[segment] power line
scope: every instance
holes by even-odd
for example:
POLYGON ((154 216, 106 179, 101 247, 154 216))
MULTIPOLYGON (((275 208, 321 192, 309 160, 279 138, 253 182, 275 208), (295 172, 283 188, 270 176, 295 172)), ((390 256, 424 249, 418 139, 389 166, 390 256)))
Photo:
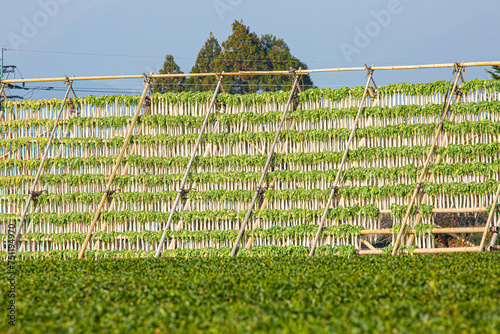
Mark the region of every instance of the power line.
POLYGON ((4 50, 20 52, 35 53, 61 54, 72 55, 96 56, 111 57, 118 57, 139 58, 159 58, 164 59, 164 57, 154 56, 133 55, 113 54, 90 53, 88 53, 68 52, 64 51, 58 51, 36 50, 28 50, 10 49, 6 49, 4 50))
MULTIPOLYGON (((165 59, 165 57, 159 56, 135 55, 117 54, 95 53, 70 52, 64 51, 35 50, 33 50, 21 49, 4 49, 10 51, 33 53, 61 54, 72 55, 92 56, 109 57, 115 57, 138 58, 146 58, 165 59)), ((318 63, 341 64, 348 64, 351 62, 344 62, 324 61, 320 60, 310 61, 304 61, 299 59, 291 60, 282 60, 260 59, 254 59, 250 60, 244 59, 240 60, 234 59, 214 59, 214 61, 221 61, 244 62, 262 62, 285 63, 295 63, 299 61, 310 63, 318 63)), ((196 60, 198 57, 174 57, 175 59, 192 60, 196 60)))

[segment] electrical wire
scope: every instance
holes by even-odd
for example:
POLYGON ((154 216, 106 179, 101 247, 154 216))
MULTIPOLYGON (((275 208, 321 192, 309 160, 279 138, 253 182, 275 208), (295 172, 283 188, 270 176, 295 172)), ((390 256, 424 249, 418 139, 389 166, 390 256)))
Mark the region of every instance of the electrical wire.
MULTIPOLYGON (((115 54, 97 53, 85 53, 75 52, 59 51, 37 50, 32 50, 8 49, 4 49, 10 51, 33 53, 41 53, 54 54, 75 55, 87 56, 110 57, 114 57, 137 58, 146 58, 165 59, 165 57, 158 56, 136 55, 115 54)), ((305 61, 297 59, 295 60, 282 60, 260 59, 254 59, 250 60, 244 59, 240 60, 222 59, 214 59, 214 61, 252 62, 262 62, 285 63, 296 63, 299 61, 310 63, 347 64, 351 64, 351 62, 326 61, 320 60, 313 60, 305 61)), ((188 60, 196 60, 198 57, 173 57, 177 59, 188 60)), ((396 64, 395 62, 390 64, 396 64)))

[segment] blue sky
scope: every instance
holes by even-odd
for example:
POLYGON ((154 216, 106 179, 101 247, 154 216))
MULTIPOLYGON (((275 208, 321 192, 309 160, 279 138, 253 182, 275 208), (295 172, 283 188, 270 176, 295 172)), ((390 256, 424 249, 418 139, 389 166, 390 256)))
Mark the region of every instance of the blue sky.
MULTIPOLYGON (((289 44, 293 54, 308 64, 309 68, 352 67, 364 64, 389 65, 437 63, 460 61, 485 61, 500 60, 500 0, 463 1, 397 0, 370 1, 366 0, 341 1, 325 0, 290 0, 286 1, 236 0, 133 1, 129 0, 3 0, 0 28, 0 46, 9 49, 5 53, 5 65, 17 65, 25 78, 94 75, 137 74, 160 70, 165 54, 172 54, 184 72, 189 72, 194 63, 197 53, 212 31, 221 44, 229 35, 231 22, 240 19, 259 35, 270 33, 282 38, 289 44)), ((374 78, 379 85, 397 82, 425 82, 450 79, 451 69, 376 72, 374 78)), ((364 85, 366 76, 363 72, 318 74, 313 75, 314 83, 320 87, 334 87, 364 85)), ((114 89, 118 92, 140 92, 142 81, 124 80, 116 81, 75 83, 76 89, 114 89)), ((34 93, 20 91, 11 93, 35 98, 63 96, 63 92, 57 91, 34 93)), ((489 78, 483 68, 467 69, 464 79, 489 78)), ((62 84, 42 83, 36 85, 62 87, 62 84)), ((82 96, 92 92, 76 91, 82 96)))

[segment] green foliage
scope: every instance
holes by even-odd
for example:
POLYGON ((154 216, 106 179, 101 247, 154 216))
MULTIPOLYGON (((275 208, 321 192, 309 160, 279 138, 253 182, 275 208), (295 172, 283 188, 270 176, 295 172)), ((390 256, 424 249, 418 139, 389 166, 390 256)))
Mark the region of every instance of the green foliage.
MULTIPOLYGON (((217 222, 238 220, 242 221, 246 214, 246 210, 238 211, 231 209, 221 209, 223 210, 184 211, 174 213, 173 222, 175 223, 181 220, 189 224, 195 221, 208 221, 217 222)), ((123 211, 102 211, 100 217, 100 221, 109 223, 113 222, 125 224, 128 222, 136 221, 142 223, 167 221, 170 212, 121 210, 123 211)), ((253 210, 252 217, 274 222, 302 219, 306 221, 312 221, 322 216, 324 210, 304 209, 295 208, 288 210, 271 209, 253 210)), ((29 218, 34 225, 51 223, 51 224, 63 226, 70 223, 85 224, 87 225, 91 223, 94 213, 90 212, 75 212, 57 213, 45 212, 29 214, 29 218)), ((359 215, 363 214, 363 207, 356 205, 349 207, 337 207, 329 209, 327 214, 327 218, 335 220, 350 220, 355 218, 359 215)), ((0 222, 7 222, 20 219, 20 215, 4 214, 0 214, 0 222)))
MULTIPOLYGON (((300 69, 304 70, 308 69, 307 65, 291 54, 291 50, 284 40, 269 34, 261 36, 261 43, 264 50, 266 62, 264 70, 271 71, 288 71, 292 69, 296 70, 300 69)), ((293 83, 294 78, 290 75, 261 76, 260 80, 264 83, 262 89, 265 91, 276 91, 288 89, 293 83)), ((303 90, 313 87, 313 83, 309 74, 301 77, 299 83, 303 90)))
MULTIPOLYGON (((266 58, 264 49, 258 37, 254 32, 250 32, 250 28, 239 21, 234 21, 231 26, 232 30, 232 34, 222 43, 222 52, 220 56, 217 60, 217 68, 218 72, 259 71, 266 67, 259 61, 266 58)), ((258 79, 254 76, 228 77, 224 82, 225 86, 231 93, 244 94, 250 92, 255 92, 261 89, 261 85, 258 79)))
MULTIPOLYGON (((4 320, 0 325, 0 332, 37 333, 123 333, 127 332, 234 333, 331 333, 335 332, 348 333, 362 332, 373 333, 495 333, 500 331, 499 296, 500 257, 494 253, 448 254, 415 257, 403 256, 386 258, 375 256, 353 256, 349 259, 333 255, 340 248, 319 247, 314 258, 307 258, 308 247, 254 248, 235 258, 227 257, 231 249, 217 250, 211 249, 179 251, 177 257, 157 259, 152 258, 138 259, 133 257, 152 257, 155 251, 99 251, 99 260, 93 261, 96 251, 87 251, 85 260, 57 260, 53 258, 76 257, 78 251, 53 251, 49 254, 17 254, 39 258, 17 262, 16 293, 21 296, 16 303, 18 319, 15 329, 4 320), (110 257, 123 257, 119 261, 110 257)), ((8 280, 1 283, 1 305, 8 305, 8 280)), ((7 271, 7 263, 2 261, 2 270, 7 271)))
MULTIPOLYGON (((191 70, 191 73, 213 73, 217 72, 217 62, 222 50, 217 40, 211 32, 209 37, 202 48, 199 52, 194 65, 191 70)), ((217 78, 210 76, 204 77, 191 77, 186 80, 186 88, 191 91, 214 91, 217 83, 217 78)))
POLYGON ((491 71, 490 70, 486 70, 486 72, 490 74, 492 78, 492 79, 499 80, 500 80, 500 66, 496 65, 493 65, 491 71))
MULTIPOLYGON (((364 138, 380 138, 384 139, 396 137, 407 138, 415 136, 429 136, 433 134, 436 128, 436 124, 399 124, 382 127, 370 126, 356 130, 355 137, 359 139, 364 138)), ((296 142, 313 141, 346 140, 350 134, 350 128, 332 128, 327 130, 285 130, 281 132, 279 138, 280 142, 291 141, 296 142)), ((202 140, 216 145, 225 144, 234 144, 244 142, 256 143, 261 142, 272 143, 276 134, 276 131, 262 132, 254 132, 246 131, 239 133, 210 133, 203 135, 202 140)), ((445 122, 443 132, 453 135, 462 135, 466 133, 477 134, 489 134, 493 136, 500 132, 500 122, 493 122, 489 120, 481 121, 464 121, 459 123, 445 122)), ((192 134, 170 135, 166 134, 150 135, 134 135, 130 141, 148 147, 163 145, 170 147, 186 144, 195 144, 199 134, 192 134)), ((62 138, 53 140, 53 145, 62 145, 70 147, 82 147, 86 148, 95 147, 121 147, 125 138, 117 136, 110 139, 105 139, 93 137, 81 138, 62 138)), ((495 142, 491 143, 480 143, 473 145, 452 145, 438 149, 438 152, 443 154, 452 153, 452 157, 463 157, 474 152, 473 150, 479 148, 482 152, 486 151, 497 156, 500 149, 500 143, 495 142)), ((0 139, 0 147, 8 149, 20 148, 32 144, 37 144, 42 150, 48 143, 49 138, 43 137, 36 138, 30 137, 8 139, 0 139)), ((409 147, 405 146, 387 148, 375 147, 360 147, 350 153, 350 157, 360 154, 366 156, 367 152, 372 152, 372 156, 377 152, 414 152, 419 148, 422 156, 428 152, 422 151, 431 146, 422 147, 416 146, 409 147)), ((342 156, 343 152, 327 152, 323 154, 342 156)), ((303 155, 307 153, 294 153, 294 155, 303 155)))
MULTIPOLYGON (((403 116, 412 117, 422 115, 439 115, 442 111, 442 105, 429 104, 424 106, 403 105, 392 108, 382 107, 363 108, 363 115, 377 118, 403 116)), ((275 92, 252 93, 243 95, 223 93, 218 95, 218 102, 230 105, 241 105, 248 106, 255 104, 274 102, 286 102, 289 92, 280 90, 275 92)), ((353 88, 343 87, 339 89, 325 89, 313 88, 303 91, 300 95, 300 101, 320 101, 326 98, 336 102, 349 97, 361 98, 364 87, 357 87, 353 88)), ((167 102, 173 105, 191 103, 208 103, 214 94, 210 91, 199 92, 191 91, 184 91, 177 93, 167 90, 164 94, 157 91, 151 96, 154 103, 161 101, 167 102)), ((141 96, 117 95, 109 96, 90 96, 79 98, 71 98, 74 104, 102 107, 110 105, 136 106, 139 102, 141 96)), ((379 94, 394 94, 399 93, 408 94, 413 93, 424 95, 434 92, 447 93, 436 88, 442 86, 442 82, 436 82, 416 84, 406 83, 397 84, 398 90, 391 86, 382 86, 378 88, 379 94)), ((466 103, 462 102, 453 104, 452 108, 455 114, 478 114, 485 111, 496 113, 500 113, 500 101, 482 101, 478 103, 466 103)), ((4 101, 7 110, 11 110, 15 107, 21 109, 35 111, 48 107, 58 108, 62 104, 62 99, 43 99, 37 100, 4 101)), ((334 118, 351 117, 357 113, 357 108, 348 108, 336 109, 320 108, 312 113, 305 111, 292 112, 294 118, 303 114, 307 117, 319 117, 334 118)), ((474 79, 462 84, 462 92, 467 93, 475 91, 483 91, 493 92, 500 91, 500 84, 498 80, 484 80, 474 79)), ((179 87, 175 83, 173 87, 179 87)), ((279 117, 278 114, 271 117, 279 117)), ((26 120, 18 120, 22 123, 26 120)))
MULTIPOLYGON (((174 93, 182 91, 184 88, 183 84, 185 80, 183 77, 167 77, 163 78, 155 78, 153 85, 153 91, 161 93, 173 92, 174 93)), ((159 74, 183 74, 179 66, 175 63, 173 55, 166 55, 165 60, 163 67, 159 72, 159 74)))
MULTIPOLYGON (((350 199, 358 199, 368 200, 372 198, 383 199, 389 197, 400 198, 410 198, 416 184, 388 184, 381 186, 348 186, 338 189, 339 196, 350 199)), ((490 179, 482 183, 474 182, 467 183, 463 182, 447 183, 424 183, 424 190, 428 196, 434 197, 444 193, 449 196, 470 195, 478 195, 493 194, 498 186, 498 181, 490 179)), ((223 190, 201 191, 192 190, 188 194, 189 199, 193 201, 244 202, 250 202, 254 194, 254 190, 223 190)), ((262 195, 269 200, 306 201, 312 200, 324 201, 328 198, 331 189, 324 190, 318 189, 299 189, 266 190, 262 195)), ((160 191, 154 192, 147 191, 143 192, 115 192, 112 197, 119 203, 145 203, 149 204, 173 201, 177 195, 177 191, 160 191)), ((88 193, 75 192, 62 194, 41 194, 37 199, 39 205, 55 204, 82 203, 87 204, 98 203, 104 192, 88 193)), ((0 203, 9 203, 13 205, 23 205, 26 201, 27 195, 12 194, 0 197, 0 203)), ((370 219, 378 219, 379 209, 371 204, 363 206, 363 215, 370 219)), ((433 206, 421 204, 419 208, 420 215, 431 216, 433 206)))
MULTIPOLYGON (((296 240, 306 238, 310 239, 314 237, 318 229, 318 225, 312 224, 301 225, 284 227, 280 226, 275 226, 268 229, 264 229, 258 228, 248 232, 248 236, 269 240, 284 239, 296 240)), ((167 230, 166 235, 167 239, 176 239, 182 241, 192 241, 196 242, 207 241, 222 243, 226 241, 234 242, 238 234, 238 230, 199 230, 191 231, 183 229, 177 231, 167 230)), ((138 239, 151 243, 160 241, 163 231, 154 231, 144 230, 140 232, 131 231, 123 232, 97 232, 93 234, 93 240, 100 240, 106 243, 113 242, 118 239, 125 240, 135 243, 138 239)), ((63 244, 66 242, 76 242, 81 244, 85 239, 87 233, 70 232, 72 233, 26 233, 22 235, 22 241, 51 241, 55 244, 63 244)), ((346 224, 340 224, 340 225, 324 228, 322 232, 322 237, 331 236, 340 238, 357 237, 363 228, 361 226, 346 224)), ((0 234, 0 240, 7 240, 8 235, 4 234, 0 234)))
MULTIPOLYGON (((464 163, 460 162, 451 164, 443 163, 429 165, 429 174, 436 176, 441 175, 452 176, 479 175, 490 178, 495 176, 500 170, 500 158, 493 163, 477 162, 464 163)), ((346 170, 341 174, 349 180, 364 180, 372 178, 379 179, 396 180, 400 177, 406 177, 416 180, 422 167, 416 167, 412 164, 400 167, 375 167, 371 168, 355 167, 346 170)), ((213 172, 191 173, 188 178, 188 182, 221 184, 227 182, 239 182, 248 183, 257 182, 262 174, 258 172, 229 171, 227 172, 213 172)), ((338 171, 337 169, 300 171, 294 170, 275 170, 267 174, 267 181, 275 180, 282 182, 288 181, 303 182, 313 182, 319 180, 330 182, 334 180, 338 171)), ((66 183, 73 186, 87 184, 106 185, 110 175, 100 174, 76 174, 63 173, 55 175, 47 174, 40 176, 40 184, 60 185, 66 183)), ((153 175, 148 172, 136 175, 117 175, 112 184, 120 187, 133 184, 141 184, 147 187, 168 184, 182 180, 184 174, 159 174, 153 175)), ((457 194, 464 194, 465 189, 473 189, 479 193, 489 193, 495 181, 491 180, 474 186, 473 183, 463 184, 464 183, 451 184, 449 190, 457 194)), ((0 186, 6 187, 17 186, 27 183, 33 182, 35 175, 0 176, 0 186)), ((441 186, 425 185, 429 190, 440 193, 441 186)), ((407 191, 406 185, 401 185, 401 191, 407 191)))
POLYGON ((437 226, 436 225, 420 223, 418 224, 416 224, 413 228, 415 232, 415 236, 420 237, 424 236, 427 234, 431 234, 432 229, 437 228, 437 226))
POLYGON ((420 214, 423 218, 428 218, 432 216, 432 211, 434 208, 434 206, 432 205, 420 204, 418 208, 418 210, 420 214))

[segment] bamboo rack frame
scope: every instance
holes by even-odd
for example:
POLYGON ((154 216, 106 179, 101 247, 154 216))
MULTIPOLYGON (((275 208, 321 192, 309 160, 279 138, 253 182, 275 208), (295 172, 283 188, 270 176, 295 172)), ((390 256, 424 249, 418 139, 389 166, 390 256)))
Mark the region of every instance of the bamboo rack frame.
MULTIPOLYGON (((328 69, 311 70, 303 71, 299 70, 295 72, 291 71, 264 72, 238 72, 219 74, 220 75, 208 73, 196 74, 172 75, 154 75, 148 76, 149 80, 156 78, 167 77, 179 77, 202 76, 209 76, 213 75, 218 79, 222 78, 226 76, 245 75, 291 75, 296 74, 296 80, 300 75, 304 75, 310 73, 331 72, 350 71, 354 71, 367 70, 367 67, 361 67, 357 68, 350 68, 328 69)), ((447 204, 439 199, 438 201, 437 196, 431 199, 432 201, 436 201, 439 203, 443 203, 445 206, 444 208, 440 207, 432 209, 432 213, 439 214, 449 213, 453 214, 466 213, 472 213, 487 212, 485 205, 491 203, 491 197, 487 197, 489 198, 485 204, 484 197, 480 197, 484 199, 482 199, 477 202, 473 203, 467 199, 456 199, 457 203, 461 202, 464 203, 461 207, 460 204, 452 204, 459 206, 456 208, 451 207, 446 208, 447 204), (477 204, 479 206, 473 206, 477 204)), ((493 206, 489 216, 488 222, 485 227, 478 227, 444 228, 439 227, 432 230, 432 233, 444 233, 448 234, 455 233, 484 233, 485 236, 490 230, 489 227, 493 218, 492 214, 493 206)), ((423 65, 399 66, 383 66, 381 67, 373 66, 369 69, 374 70, 405 70, 409 69, 430 68, 448 68, 455 67, 458 65, 455 63, 451 64, 445 64, 423 65)), ((142 78, 145 76, 121 76, 117 77, 80 77, 74 80, 93 80, 118 79, 134 78, 137 79, 142 78)), ((361 231, 361 235, 369 236, 379 234, 391 234, 390 230, 370 227, 372 228, 365 230, 361 231)), ((265 152, 266 146, 260 143, 256 142, 252 143, 251 141, 246 144, 254 148, 250 148, 249 151, 256 152, 265 152)), ((233 129, 227 131, 233 132, 232 131, 236 132, 241 131, 248 131, 250 132, 255 131, 255 126, 239 125, 235 125, 233 129)), ((307 143, 298 145, 296 142, 292 142, 293 146, 290 146, 290 150, 293 154, 297 148, 300 152, 308 152, 307 143), (302 145, 302 147, 298 146, 302 145)), ((461 71, 464 67, 471 66, 487 66, 500 64, 500 62, 489 62, 485 63, 464 63, 460 64, 461 71)), ((392 101, 388 102, 381 102, 383 106, 394 105, 400 105, 411 104, 411 102, 406 102, 402 102, 403 97, 397 97, 399 102, 396 102, 396 99, 392 101)), ((272 203, 268 206, 262 205, 260 209, 268 207, 274 208, 276 207, 285 208, 293 208, 295 204, 291 203, 285 204, 279 203, 281 204, 272 204, 272 203)), ((207 225, 201 226, 203 223, 196 222, 196 224, 201 224, 192 230, 205 229, 210 230, 215 229, 219 229, 214 226, 218 223, 213 223, 207 225)), ((304 102, 308 105, 305 109, 311 109, 320 108, 324 106, 319 102, 309 101, 304 102)), ((238 228, 234 228, 236 223, 234 222, 227 224, 222 221, 220 229, 233 229, 238 230, 238 228)), ((229 149, 228 151, 227 145, 222 145, 219 149, 222 155, 235 154, 229 149)), ((179 148, 179 151, 172 155, 178 156, 177 155, 181 156, 182 154, 178 152, 184 152, 192 150, 192 146, 187 145, 186 148, 179 148)), ((57 80, 53 80, 50 78, 41 80, 48 81, 69 81, 73 82, 73 78, 54 78, 57 80)), ((386 204, 383 204, 385 207, 379 210, 379 214, 382 215, 391 214, 391 210, 387 210, 386 204)), ((198 247, 200 246, 195 246, 196 242, 183 242, 182 248, 188 247, 198 247)), ((132 167, 127 163, 122 171, 121 170, 122 175, 127 173, 128 171, 127 167, 134 168, 135 172, 133 174, 137 173, 137 167, 132 167)), ((299 126, 303 129, 310 129, 315 127, 310 121, 307 125, 303 124, 299 126)), ((238 185, 237 181, 234 185, 231 185, 231 190, 236 189, 240 189, 237 187, 245 187, 242 189, 246 189, 246 186, 243 186, 240 182, 238 185)), ((114 244, 118 245, 123 244, 116 249, 135 249, 133 248, 120 248, 125 246, 125 241, 118 241, 114 244)), ((494 246, 495 240, 494 238, 491 239, 489 249, 495 249, 499 247, 494 246)), ((278 182, 277 190, 284 189, 288 189, 289 186, 283 185, 278 182)), ((347 100, 342 102, 344 107, 347 105, 352 107, 351 100, 350 96, 348 102, 347 100)), ((273 225, 268 221, 263 220, 264 228, 268 228, 273 225)), ((361 239, 356 242, 360 242, 367 246, 372 244, 369 241, 361 239)), ((282 153, 286 154, 290 152, 286 148, 287 143, 285 140, 283 143, 284 147, 282 153)), ((309 170, 312 168, 322 168, 320 167, 306 167, 305 168, 301 167, 295 167, 291 169, 298 168, 305 171, 309 170)), ((115 208, 114 204, 116 200, 113 198, 109 208, 111 212, 115 208)), ((309 187, 319 188, 323 189, 323 186, 313 186, 305 185, 306 183, 302 186, 297 186, 305 188, 309 187)), ((229 111, 228 113, 236 112, 240 112, 245 108, 239 107, 235 107, 234 110, 241 110, 239 111, 229 111)), ((135 149, 137 151, 138 144, 134 144, 130 153, 133 154, 135 149)), ((436 252, 453 252, 451 251, 446 251, 439 249, 441 248, 436 248, 436 251, 431 251, 431 253, 436 252)), ((393 146, 406 145, 403 142, 395 144, 393 143, 387 145, 393 146)), ((159 191, 165 188, 158 187, 154 187, 151 191, 159 191)), ((305 207, 310 208, 309 204, 303 204, 302 201, 299 207, 305 207)), ((353 224, 361 224, 362 218, 353 219, 358 222, 353 224)), ((95 241, 97 241, 98 249, 101 242, 101 238, 96 238, 95 241)), ((482 143, 484 139, 478 139, 473 141, 475 143, 482 143)), ((201 187, 200 191, 207 189, 206 185, 201 184, 200 187, 201 187)), ((246 239, 247 241, 247 245, 252 243, 252 237, 246 239)), ((26 79, 29 80, 35 80, 33 81, 21 81, 24 82, 38 82, 39 79, 26 79)), ((180 109, 185 108, 194 108, 195 106, 186 105, 180 109)), ((217 169, 212 167, 207 169, 207 171, 212 172, 217 169)), ((301 245, 306 245, 310 246, 310 242, 309 244, 305 239, 301 245)), ((420 250, 416 250, 416 254, 423 252, 425 248, 421 248, 420 250)), ((373 141, 369 144, 370 141, 367 138, 366 145, 373 145, 373 141)), ((409 235, 414 235, 414 231, 410 230, 405 232, 411 234, 409 235)), ((43 241, 46 242, 50 242, 50 238, 44 238, 43 241)), ((344 199, 343 197, 338 205, 342 206, 344 199)), ((484 250, 484 242, 478 251, 484 250)), ((373 106, 378 105, 375 103, 379 101, 378 99, 373 101, 373 106)), ((361 146, 365 144, 360 144, 360 141, 353 145, 361 146)), ((144 187, 140 187, 137 189, 144 189, 140 191, 150 191, 145 189, 144 187)), ((368 92, 373 100, 372 91, 368 90, 368 92)), ((405 204, 400 200, 395 201, 399 204, 405 204)), ((467 102, 471 101, 470 98, 474 95, 469 95, 467 102)), ((468 252, 474 247, 466 247, 468 252)), ((10 82, 7 81, 3 81, 2 84, 3 85, 10 82)), ((457 81, 455 89, 460 87, 457 81)), ((248 171, 252 171, 252 168, 244 168, 248 171)), ((426 122, 421 120, 419 121, 414 121, 417 123, 421 122, 424 123, 426 122)), ((20 159, 22 152, 19 152, 18 159, 20 159)), ((143 153, 148 156, 152 154, 151 152, 147 153, 143 153)), ((298 218, 299 224, 304 221, 298 218)), ((395 165, 400 166, 400 162, 396 162, 395 165)), ((132 231, 139 231, 132 227, 131 228, 132 231)), ((441 182, 452 182, 450 181, 444 181, 441 178, 441 182)), ((330 242, 333 244, 332 238, 330 241, 326 241, 327 243, 330 242)), ((99 111, 100 115, 102 115, 104 111, 99 111)), ((225 188, 229 183, 226 182, 224 185, 225 188)), ((383 199, 384 203, 388 203, 386 199, 383 199)), ((102 226, 106 226, 106 222, 103 222, 102 226)), ((92 247, 91 245, 92 249, 96 249, 95 247, 96 243, 92 247)), ((199 204, 195 204, 194 205, 197 209, 199 204)), ((364 101, 366 97, 366 93, 362 100, 364 101)), ((495 101, 498 100, 498 97, 494 97, 495 101)), ((359 100, 359 98, 353 98, 353 100, 359 100)), ((88 190, 89 193, 96 190, 88 190)), ((171 203, 165 206, 171 207, 171 203)), ((218 204, 220 210, 222 204, 218 204)), ((317 219, 312 223, 317 223, 318 221, 317 219)), ((47 244, 47 248, 53 247, 47 244)), ((201 204, 206 208, 208 207, 204 204, 201 204)), ((241 208, 241 204, 238 204, 240 210, 241 208)), ((273 243, 270 241, 265 241, 271 244, 273 243)), ((81 254, 86 250, 83 248, 81 254)), ((372 82, 375 86, 375 84, 372 77, 372 82)), ((478 133, 475 137, 481 136, 478 133)), ((217 247, 221 246, 223 244, 218 244, 217 247)), ((365 139, 363 137, 362 141, 364 143, 365 139)), ((106 193, 103 196, 103 198, 107 196, 106 193)), ((102 210, 103 208, 102 206, 98 209, 102 210)), ((165 225, 163 223, 163 229, 165 229, 165 225)), ((119 240, 126 240, 126 238, 123 238, 119 240)), ((103 155, 106 154, 111 154, 109 153, 102 153, 103 155)), ((400 182, 409 182, 407 181, 397 181, 400 182)), ((129 239, 129 246, 126 247, 131 247, 129 239)), ((258 240, 259 245, 262 241, 258 240)), ((143 125, 141 125, 141 130, 143 129, 143 125)), ((440 161, 440 157, 438 157, 438 162, 440 161)), ((362 163, 359 163, 359 166, 362 166, 362 163)), ((79 211, 83 209, 78 209, 75 211, 79 211)), ((498 234, 494 233, 492 234, 495 236, 498 234)), ((373 240, 368 237, 367 236, 368 240, 373 240)), ((139 245, 139 239, 136 244, 139 245)), ((350 200, 351 205, 354 203, 350 200)), ((472 101, 474 101, 474 97, 472 97, 472 101)), ((181 115, 185 111, 181 111, 181 115)), ((448 144, 448 140, 446 140, 446 144, 448 144)), ((400 231, 404 231, 403 227, 400 231)), ((24 151, 28 148, 23 148, 24 151)), ((320 207, 324 208, 323 207, 320 203, 320 207)), ((61 209, 60 211, 64 211, 66 210, 61 209)), ((483 101, 480 98, 479 101, 483 101)), ((338 105, 341 105, 340 101, 338 105)), ((418 105, 423 102, 419 102, 418 105)), ((389 122, 388 124, 394 124, 389 122)), ((381 124, 376 126, 382 126, 381 124)), ((299 131, 303 131, 300 129, 299 127, 299 131)), ((210 145, 214 145, 211 142, 210 145)), ((417 143, 416 145, 422 145, 417 143)), ((482 180, 477 182, 483 182, 482 180)), ((364 199, 362 203, 365 203, 364 199)), ((164 242, 160 244, 164 245, 164 242)), ((228 246, 226 241, 226 247, 228 246)), ((360 255, 363 251, 360 251, 360 255)), ((252 154, 257 154, 255 153, 249 153, 252 154)), ((89 242, 88 238, 86 241, 89 242)), ((159 247, 163 247, 161 246, 158 244, 159 247)), ((411 96, 409 100, 411 101, 411 96)), ((435 101, 431 103, 436 103, 435 101)), ((270 108, 275 108, 274 106, 270 108)), ((274 126, 273 124, 269 126, 274 126)), ((473 142, 471 137, 471 142, 473 142)), ((455 144, 457 142, 452 142, 455 144)), ((349 166, 345 168, 350 168, 349 166)), ((495 213, 493 211, 493 216, 495 213)), ((214 245, 209 245, 212 247, 214 245)), ((271 184, 268 185, 271 187, 271 184)), ((73 94, 75 95, 73 90, 73 94)), ((266 127, 268 126, 266 123, 266 127)), ((104 168, 108 168, 107 166, 104 168)), ((156 245, 156 241, 154 244, 156 245)), ((363 121, 367 122, 366 120, 363 121)), ((109 191, 110 189, 106 190, 109 191)), ((458 248, 454 249, 457 250, 458 248)), ((475 179, 476 178, 470 178, 475 179)), ((487 195, 490 196, 490 194, 487 195)), ((491 231, 494 232, 494 230, 491 231)))

